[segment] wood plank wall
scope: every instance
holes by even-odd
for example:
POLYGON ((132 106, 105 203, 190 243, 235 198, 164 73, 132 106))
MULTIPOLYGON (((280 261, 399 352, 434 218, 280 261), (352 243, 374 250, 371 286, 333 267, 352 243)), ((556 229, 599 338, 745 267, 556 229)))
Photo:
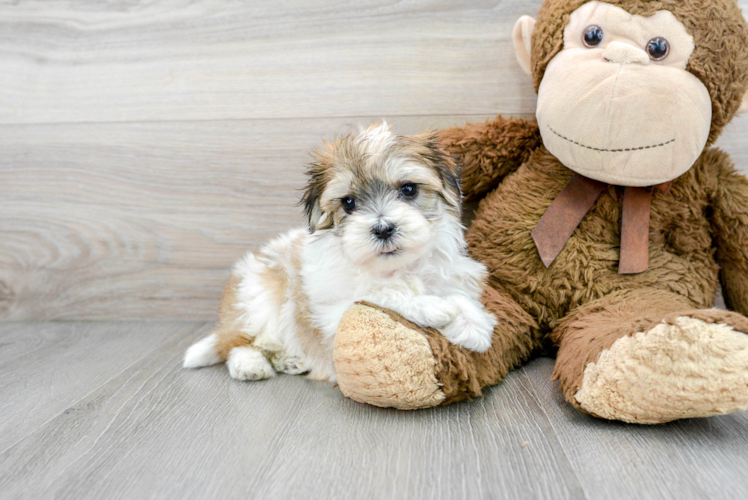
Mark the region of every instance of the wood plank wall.
MULTIPOLYGON (((0 3, 0 320, 109 319, 143 318, 213 320, 221 287, 235 258, 281 231, 301 223, 298 201, 307 149, 355 124, 386 117, 400 133, 481 120, 497 113, 532 116, 536 99, 529 81, 516 64, 509 35, 518 16, 537 13, 541 0, 445 1, 343 0, 229 1, 209 0, 74 2, 63 0, 38 0, 0 3)), ((730 124, 719 143, 748 172, 748 115, 730 124)))

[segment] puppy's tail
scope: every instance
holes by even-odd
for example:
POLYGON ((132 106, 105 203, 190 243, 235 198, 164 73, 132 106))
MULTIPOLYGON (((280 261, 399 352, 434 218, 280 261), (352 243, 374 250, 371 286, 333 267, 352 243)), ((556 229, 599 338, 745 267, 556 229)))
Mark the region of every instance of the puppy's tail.
POLYGON ((217 335, 213 333, 195 343, 186 351, 183 363, 183 367, 188 368, 196 368, 213 365, 224 361, 218 354, 216 347, 217 335))

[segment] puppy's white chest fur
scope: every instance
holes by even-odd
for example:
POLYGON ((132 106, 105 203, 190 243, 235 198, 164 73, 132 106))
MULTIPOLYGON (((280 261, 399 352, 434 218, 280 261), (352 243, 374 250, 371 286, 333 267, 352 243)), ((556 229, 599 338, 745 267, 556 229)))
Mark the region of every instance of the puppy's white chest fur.
MULTIPOLYGON (((415 296, 430 295, 439 295, 450 289, 449 281, 460 281, 459 269, 453 269, 453 259, 445 259, 442 253, 432 249, 420 258, 401 269, 382 271, 359 267, 347 261, 335 234, 312 234, 307 240, 303 251, 304 263, 301 273, 303 289, 309 300, 313 326, 321 330, 326 339, 333 337, 344 312, 357 301, 368 301, 379 305, 396 300, 406 301, 415 296)), ((465 290, 469 296, 479 300, 481 276, 477 276, 471 290, 465 290)), ((463 260, 465 254, 456 256, 456 260, 463 260)), ((402 307, 389 307, 397 310, 402 307)))

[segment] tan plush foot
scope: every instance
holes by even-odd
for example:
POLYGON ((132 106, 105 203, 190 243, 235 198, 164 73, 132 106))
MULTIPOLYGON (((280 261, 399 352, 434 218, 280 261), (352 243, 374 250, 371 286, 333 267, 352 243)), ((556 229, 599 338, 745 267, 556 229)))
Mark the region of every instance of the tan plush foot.
POLYGON ((585 411, 600 417, 635 423, 662 423, 678 419, 725 414, 748 408, 748 336, 724 324, 707 322, 683 315, 670 323, 662 322, 648 331, 621 338, 608 349, 601 353, 596 363, 591 363, 586 367, 581 388, 574 396, 585 411))
POLYGON ((435 358, 428 341, 419 331, 410 328, 384 312, 372 307, 357 304, 346 312, 340 323, 335 341, 334 354, 337 382, 342 393, 353 400, 378 406, 405 409, 414 409, 437 406, 446 399, 438 383, 435 372, 435 358))

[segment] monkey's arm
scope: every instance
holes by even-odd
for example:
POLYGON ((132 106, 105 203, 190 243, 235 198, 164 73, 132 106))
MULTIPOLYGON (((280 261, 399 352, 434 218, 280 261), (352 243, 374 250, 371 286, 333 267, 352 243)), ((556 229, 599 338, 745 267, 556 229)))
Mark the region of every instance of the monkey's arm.
POLYGON ((726 305, 731 309, 748 316, 748 179, 736 171, 727 155, 722 152, 716 170, 717 174, 716 183, 712 189, 713 226, 715 231, 715 242, 717 246, 716 258, 721 267, 720 278, 726 305))
POLYGON ((496 186, 507 175, 515 170, 527 160, 532 151, 541 146, 541 140, 539 130, 535 120, 530 121, 519 118, 506 118, 500 116, 484 123, 467 124, 463 127, 456 127, 441 131, 439 135, 442 147, 450 154, 458 158, 463 167, 462 180, 462 190, 466 200, 474 199, 480 197, 496 186))

